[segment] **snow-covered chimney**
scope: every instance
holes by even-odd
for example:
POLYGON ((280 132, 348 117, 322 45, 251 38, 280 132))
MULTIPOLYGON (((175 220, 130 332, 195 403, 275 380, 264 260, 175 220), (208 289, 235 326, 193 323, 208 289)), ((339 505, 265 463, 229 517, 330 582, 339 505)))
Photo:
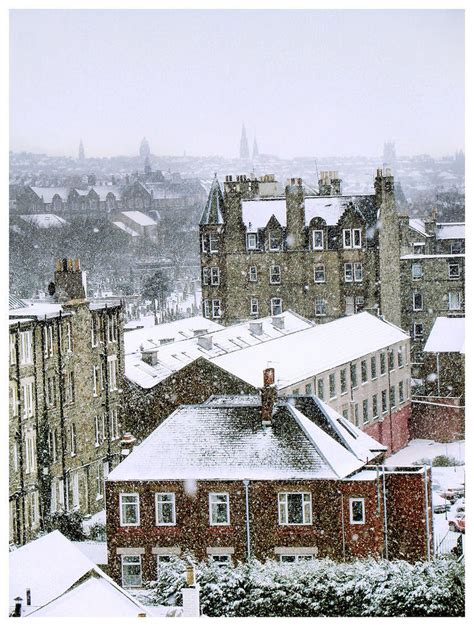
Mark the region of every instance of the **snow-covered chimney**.
POLYGON ((153 347, 151 348, 143 349, 141 352, 141 357, 142 361, 152 366, 155 366, 158 362, 158 349, 153 347))
POLYGON ((249 324, 249 329, 251 334, 259 336, 258 335, 263 335, 263 323, 261 322, 251 321, 249 324))
POLYGON ((266 368, 263 372, 263 386, 261 390, 261 416, 263 425, 271 425, 274 404, 277 398, 277 390, 275 384, 275 372, 274 368, 266 368))
POLYGON ((278 316, 280 317, 272 317, 272 323, 275 328, 280 329, 284 329, 285 327, 285 318, 282 316, 278 316))
POLYGON ((202 335, 198 336, 198 345, 206 350, 211 350, 213 347, 213 339, 212 335, 202 335))

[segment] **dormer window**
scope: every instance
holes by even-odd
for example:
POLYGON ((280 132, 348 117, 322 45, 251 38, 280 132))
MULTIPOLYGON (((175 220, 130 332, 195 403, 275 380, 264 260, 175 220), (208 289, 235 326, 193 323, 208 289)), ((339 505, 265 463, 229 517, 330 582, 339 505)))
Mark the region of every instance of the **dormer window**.
POLYGON ((343 249, 362 248, 362 231, 359 227, 358 229, 343 229, 343 249))
POLYGON ((250 250, 256 250, 257 248, 257 237, 256 233, 251 233, 247 234, 247 249, 250 250))
POLYGON ((268 238, 269 246, 269 250, 272 251, 277 251, 281 249, 281 243, 280 238, 276 232, 272 231, 269 234, 269 240, 268 238))
POLYGON ((312 238, 313 250, 323 250, 324 248, 324 231, 322 230, 313 230, 312 233, 312 238))
POLYGON ((209 236, 209 252, 212 253, 217 253, 218 251, 218 235, 214 233, 210 233, 209 236))

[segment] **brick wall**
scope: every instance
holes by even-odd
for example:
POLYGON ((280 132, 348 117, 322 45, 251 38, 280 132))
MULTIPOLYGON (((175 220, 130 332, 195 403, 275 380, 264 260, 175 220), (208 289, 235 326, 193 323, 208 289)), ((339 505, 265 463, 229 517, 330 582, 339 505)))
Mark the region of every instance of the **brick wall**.
POLYGON ((450 398, 427 397, 425 402, 420 395, 413 404, 410 426, 410 438, 432 439, 439 442, 449 442, 457 440, 464 439, 465 427, 465 410, 462 398, 450 398))

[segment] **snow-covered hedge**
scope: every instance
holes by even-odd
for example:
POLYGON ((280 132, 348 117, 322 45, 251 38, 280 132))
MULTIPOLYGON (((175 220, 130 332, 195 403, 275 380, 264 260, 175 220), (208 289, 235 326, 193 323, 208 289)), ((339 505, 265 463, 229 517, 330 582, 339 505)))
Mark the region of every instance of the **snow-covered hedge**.
MULTIPOLYGON (((268 617, 366 616, 464 616, 464 566, 453 560, 448 560, 411 564, 404 561, 364 560, 339 564, 327 559, 295 564, 282 564, 270 561, 264 564, 254 561, 250 564, 240 564, 233 568, 222 567, 209 563, 196 564, 197 580, 201 587, 201 608, 204 615, 211 616, 245 617, 249 616, 268 617)), ((185 583, 185 562, 176 558, 168 567, 162 569, 159 581, 150 584, 150 597, 155 604, 181 605, 181 589, 185 583)))

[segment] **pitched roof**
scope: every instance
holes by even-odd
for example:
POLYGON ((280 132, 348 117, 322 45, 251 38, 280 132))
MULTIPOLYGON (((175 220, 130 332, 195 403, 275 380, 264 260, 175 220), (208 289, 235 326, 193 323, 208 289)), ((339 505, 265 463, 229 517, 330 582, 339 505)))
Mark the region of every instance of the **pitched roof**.
POLYGON ((465 223, 437 223, 437 232, 436 237, 441 240, 450 239, 465 239, 465 223))
MULTIPOLYGON (((379 443, 365 435, 359 446, 368 443, 361 460, 347 444, 345 437, 334 432, 323 402, 312 395, 305 398, 306 407, 302 406, 300 397, 276 402, 271 427, 262 423, 259 397, 229 396, 212 399, 201 405, 182 406, 173 413, 107 477, 109 481, 138 480, 240 480, 331 479, 342 478, 359 469, 385 449, 379 443), (311 418, 302 412, 308 408, 311 404, 311 418)), ((351 425, 353 432, 352 437, 358 438, 360 430, 351 425)))
POLYGON ((55 195, 59 195, 62 201, 66 201, 68 197, 69 193, 69 188, 65 187, 31 187, 34 193, 46 203, 51 203, 55 195))
POLYGON ((37 228, 46 229, 52 227, 60 227, 66 225, 67 221, 61 217, 54 214, 48 214, 38 214, 20 215, 20 218, 24 221, 37 227, 37 228))
POLYGON ((222 210, 224 206, 224 199, 217 177, 215 177, 212 183, 208 198, 200 220, 200 225, 211 224, 223 224, 222 210))
POLYGON ((150 217, 146 214, 142 212, 134 210, 135 211, 122 211, 122 215, 126 216, 128 218, 132 221, 142 226, 156 226, 156 222, 150 217))
POLYGON ((9 308, 10 310, 15 309, 19 309, 23 308, 27 306, 25 302, 13 294, 9 294, 9 308))
POLYGON ((464 353, 465 339, 465 318, 458 318, 438 317, 435 321, 425 346, 424 352, 442 353, 447 352, 455 352, 464 353))

